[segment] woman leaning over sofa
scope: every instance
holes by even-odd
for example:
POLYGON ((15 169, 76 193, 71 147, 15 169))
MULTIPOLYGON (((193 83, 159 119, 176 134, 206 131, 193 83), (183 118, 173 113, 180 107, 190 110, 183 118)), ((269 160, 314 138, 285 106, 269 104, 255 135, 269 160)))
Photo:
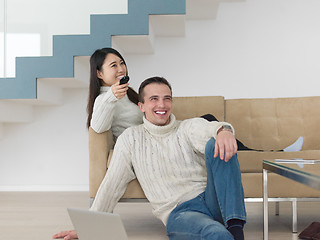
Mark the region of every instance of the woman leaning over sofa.
POLYGON ((87 108, 88 115, 87 124, 87 128, 91 127, 96 133, 101 133, 111 129, 115 139, 127 128, 131 126, 141 124, 143 115, 137 106, 138 100, 138 94, 133 89, 129 87, 129 83, 120 85, 119 82, 121 78, 128 75, 127 66, 124 59, 118 51, 112 48, 103 48, 95 51, 90 58, 90 77, 89 96, 87 108))

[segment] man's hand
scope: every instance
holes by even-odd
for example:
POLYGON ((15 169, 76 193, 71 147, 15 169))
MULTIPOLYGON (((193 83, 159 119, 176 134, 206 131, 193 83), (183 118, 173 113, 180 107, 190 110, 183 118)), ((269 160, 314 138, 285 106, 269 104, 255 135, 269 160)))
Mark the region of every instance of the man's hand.
POLYGON ((237 150, 237 145, 236 140, 232 132, 227 130, 220 130, 217 135, 215 144, 215 148, 214 157, 217 157, 219 154, 220 152, 220 158, 226 162, 228 162, 231 158, 232 156, 236 154, 237 150))
POLYGON ((117 99, 120 99, 124 97, 127 93, 128 88, 129 84, 129 83, 124 84, 120 85, 119 84, 120 82, 119 81, 117 82, 113 85, 112 86, 112 91, 114 95, 117 99))
POLYGON ((59 238, 63 238, 64 240, 77 239, 78 239, 78 238, 77 234, 75 230, 70 230, 72 231, 63 231, 54 235, 52 238, 55 239, 59 238))

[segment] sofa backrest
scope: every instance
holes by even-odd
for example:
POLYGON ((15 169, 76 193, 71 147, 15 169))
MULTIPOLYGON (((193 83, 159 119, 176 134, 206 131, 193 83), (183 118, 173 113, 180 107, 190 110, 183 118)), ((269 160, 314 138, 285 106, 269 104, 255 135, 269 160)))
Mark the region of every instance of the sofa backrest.
POLYGON ((236 137, 246 145, 252 148, 270 150, 282 149, 291 144, 300 136, 304 136, 303 150, 311 150, 320 149, 320 97, 300 97, 296 98, 243 99, 234 99, 226 100, 225 121, 230 123, 234 126, 236 133, 236 137))
POLYGON ((206 114, 211 114, 215 116, 219 121, 224 121, 225 110, 224 103, 224 97, 220 96, 202 96, 198 97, 173 97, 173 106, 172 111, 178 120, 182 120, 195 117, 199 117, 206 114))

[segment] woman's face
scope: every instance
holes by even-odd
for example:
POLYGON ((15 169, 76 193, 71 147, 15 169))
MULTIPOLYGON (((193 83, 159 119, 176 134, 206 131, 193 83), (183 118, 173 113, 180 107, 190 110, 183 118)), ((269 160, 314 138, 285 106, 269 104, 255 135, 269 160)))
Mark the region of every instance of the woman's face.
POLYGON ((101 71, 97 70, 97 74, 98 78, 102 80, 102 86, 111 86, 121 79, 123 76, 127 75, 127 69, 125 64, 122 59, 117 56, 117 55, 110 53, 106 56, 106 57, 102 66, 101 71))

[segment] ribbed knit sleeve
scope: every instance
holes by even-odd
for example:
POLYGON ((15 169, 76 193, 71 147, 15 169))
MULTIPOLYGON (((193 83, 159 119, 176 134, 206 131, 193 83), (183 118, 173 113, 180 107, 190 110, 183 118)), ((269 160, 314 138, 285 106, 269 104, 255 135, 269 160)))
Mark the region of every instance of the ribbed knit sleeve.
POLYGON ((101 93, 96 99, 94 103, 92 118, 90 124, 91 127, 95 132, 100 133, 104 132, 110 129, 111 127, 115 110, 117 99, 112 92, 111 88, 107 88, 109 89, 106 91, 101 92, 101 93))
POLYGON ((133 170, 131 160, 132 157, 125 139, 120 137, 117 141, 109 168, 99 188, 92 206, 90 209, 91 210, 97 211, 112 212, 114 208, 119 200, 123 195, 127 187, 128 183, 136 177, 133 170))
POLYGON ((234 134, 234 130, 232 126, 228 123, 224 122, 220 122, 214 121, 210 122, 202 118, 192 118, 194 119, 189 119, 182 122, 179 131, 180 131, 184 132, 186 137, 189 141, 191 146, 197 151, 203 154, 204 154, 206 144, 211 137, 216 138, 217 136, 217 131, 224 125, 229 125, 233 130, 234 134))

